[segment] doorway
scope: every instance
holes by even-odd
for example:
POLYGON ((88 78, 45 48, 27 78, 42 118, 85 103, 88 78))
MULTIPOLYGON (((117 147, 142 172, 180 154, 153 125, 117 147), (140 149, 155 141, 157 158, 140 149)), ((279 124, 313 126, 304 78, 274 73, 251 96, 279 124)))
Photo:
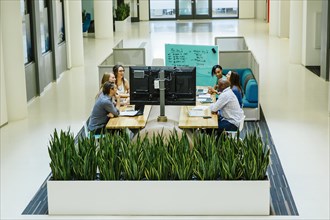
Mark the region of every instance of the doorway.
POLYGON ((176 1, 177 5, 177 19, 206 19, 211 18, 211 4, 210 6, 211 1, 207 0, 178 0, 180 1, 176 1))

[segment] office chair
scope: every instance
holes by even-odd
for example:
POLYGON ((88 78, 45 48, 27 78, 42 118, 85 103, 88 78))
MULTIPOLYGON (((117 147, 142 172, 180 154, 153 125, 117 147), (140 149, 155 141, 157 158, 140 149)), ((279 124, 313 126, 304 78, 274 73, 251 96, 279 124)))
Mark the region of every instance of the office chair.
MULTIPOLYGON (((90 138, 91 133, 88 129, 88 120, 86 121, 84 121, 83 125, 84 129, 84 133, 86 138, 90 138)), ((101 134, 94 134, 93 136, 97 142, 98 143, 99 141, 98 140, 103 137, 102 136, 101 134)))
POLYGON ((240 133, 243 129, 244 126, 245 114, 242 120, 241 119, 239 126, 238 130, 237 130, 235 131, 226 131, 226 134, 231 137, 234 138, 237 136, 238 131, 239 130, 240 133))

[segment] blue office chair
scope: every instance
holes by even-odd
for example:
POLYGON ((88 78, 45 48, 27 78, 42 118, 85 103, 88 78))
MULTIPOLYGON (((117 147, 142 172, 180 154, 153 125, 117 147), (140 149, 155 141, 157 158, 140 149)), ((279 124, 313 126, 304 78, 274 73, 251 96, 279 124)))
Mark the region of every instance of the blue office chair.
POLYGON ((83 22, 83 32, 87 32, 90 26, 91 22, 91 14, 90 13, 86 13, 86 16, 84 21, 83 22))
MULTIPOLYGON (((91 134, 91 133, 88 129, 88 120, 83 122, 85 123, 83 124, 85 136, 86 138, 90 138, 91 134)), ((93 135, 96 141, 98 142, 99 139, 103 137, 102 136, 101 134, 95 134, 93 135)))

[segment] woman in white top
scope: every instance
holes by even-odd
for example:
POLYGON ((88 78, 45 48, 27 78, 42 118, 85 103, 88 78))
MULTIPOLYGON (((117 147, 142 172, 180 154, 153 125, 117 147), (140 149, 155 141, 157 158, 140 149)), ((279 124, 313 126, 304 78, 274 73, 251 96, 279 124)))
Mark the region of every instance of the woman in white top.
POLYGON ((124 105, 129 103, 129 84, 128 80, 124 78, 124 74, 125 70, 123 66, 119 64, 118 64, 113 67, 113 72, 115 76, 116 79, 117 91, 121 99, 121 104, 124 105))

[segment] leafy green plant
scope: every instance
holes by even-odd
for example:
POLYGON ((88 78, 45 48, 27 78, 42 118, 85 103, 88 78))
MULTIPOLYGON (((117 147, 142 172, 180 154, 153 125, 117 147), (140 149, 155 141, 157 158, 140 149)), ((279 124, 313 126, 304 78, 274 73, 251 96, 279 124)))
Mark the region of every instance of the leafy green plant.
POLYGON ((270 161, 270 150, 267 145, 263 143, 261 138, 259 134, 259 129, 249 134, 243 139, 242 154, 242 168, 244 175, 244 179, 251 180, 265 180, 266 176, 267 169, 270 161))
POLYGON ((100 175, 100 180, 120 180, 121 176, 122 167, 120 159, 121 151, 122 146, 128 145, 129 141, 127 141, 127 134, 118 132, 114 134, 108 134, 110 133, 103 134, 102 138, 100 138, 99 143, 99 150, 97 153, 98 164, 100 175))
POLYGON ((149 142, 147 138, 146 137, 142 139, 139 135, 135 142, 128 142, 124 141, 120 142, 120 146, 119 147, 121 152, 120 155, 119 159, 121 163, 123 175, 123 179, 126 180, 140 180, 144 178, 144 169, 146 161, 143 157, 143 153, 144 149, 148 146, 149 142))
POLYGON ((163 135, 163 129, 162 132, 158 134, 153 134, 151 139, 148 143, 148 144, 144 146, 143 157, 144 162, 145 160, 144 174, 146 179, 149 180, 168 180, 168 176, 170 171, 170 167, 167 158, 166 144, 167 142, 163 135))
POLYGON ((197 133, 194 138, 194 155, 196 160, 194 168, 194 172, 197 179, 204 180, 215 180, 219 177, 220 167, 220 158, 219 151, 220 147, 219 143, 216 138, 214 133, 210 135, 203 133, 197 133))
POLYGON ((129 3, 121 3, 119 4, 118 4, 116 9, 115 10, 115 16, 116 14, 115 20, 120 21, 122 21, 126 19, 130 14, 130 7, 129 3))
POLYGON ((72 133, 70 133, 70 129, 66 132, 61 130, 59 135, 56 128, 52 136, 51 134, 51 139, 49 142, 48 151, 51 161, 50 166, 52 173, 52 180, 72 180, 73 176, 72 161, 73 155, 75 154, 75 150, 74 137, 72 133))
POLYGON ((75 180, 95 180, 96 177, 97 167, 96 146, 97 147, 96 141, 93 135, 89 138, 84 137, 78 139, 78 143, 76 147, 75 151, 73 154, 72 160, 73 176, 75 180))
POLYGON ((68 130, 67 132, 61 131, 59 135, 56 129, 49 143, 48 151, 51 159, 50 166, 54 180, 91 180, 95 179, 97 167, 99 168, 101 180, 188 180, 196 179, 203 180, 261 180, 265 179, 267 170, 270 160, 270 150, 262 141, 259 131, 255 131, 251 134, 247 134, 243 140, 223 136, 217 139, 214 134, 210 135, 202 133, 196 133, 191 144, 187 135, 184 131, 180 137, 178 131, 174 130, 166 138, 163 132, 154 135, 149 139, 147 134, 143 139, 139 133, 135 140, 131 141, 127 132, 123 132, 111 134, 105 134, 99 141, 99 150, 97 150, 95 138, 80 138, 76 147, 75 147, 73 135, 68 130))
POLYGON ((167 150, 165 154, 169 165, 169 179, 174 180, 192 180, 193 174, 194 156, 187 134, 184 132, 180 137, 175 129, 171 134, 168 139, 168 143, 166 148, 167 150))
POLYGON ((243 175, 241 158, 242 158, 241 154, 241 150, 242 144, 240 140, 236 138, 229 137, 225 138, 222 135, 221 140, 222 138, 222 143, 220 153, 220 178, 222 180, 237 180, 242 179, 242 175, 243 175))

